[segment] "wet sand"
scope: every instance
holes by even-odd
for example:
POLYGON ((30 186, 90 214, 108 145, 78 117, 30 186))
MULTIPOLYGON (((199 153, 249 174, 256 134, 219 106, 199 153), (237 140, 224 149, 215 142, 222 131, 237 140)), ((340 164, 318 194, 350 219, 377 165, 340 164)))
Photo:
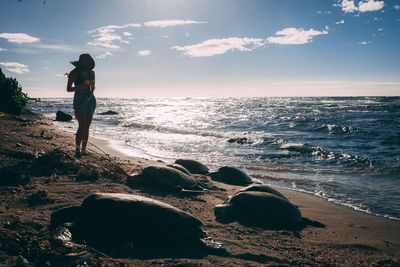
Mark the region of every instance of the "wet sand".
POLYGON ((249 266, 272 265, 307 266, 313 265, 366 266, 395 266, 400 264, 400 222, 359 212, 311 195, 292 191, 279 189, 289 200, 299 207, 304 216, 325 224, 326 228, 307 227, 300 232, 283 230, 276 231, 244 226, 237 223, 221 224, 215 221, 213 206, 220 204, 241 187, 218 183, 214 184, 224 190, 189 197, 178 194, 168 194, 155 191, 144 191, 126 186, 126 175, 122 172, 135 173, 150 165, 164 165, 164 163, 136 157, 130 157, 113 148, 107 140, 94 138, 90 140, 95 146, 89 146, 89 156, 76 160, 72 158, 74 150, 73 134, 62 131, 47 119, 31 115, 15 117, 0 112, 0 167, 17 165, 21 172, 32 162, 35 155, 42 154, 58 149, 70 157, 71 164, 56 168, 50 173, 38 173, 32 176, 30 183, 18 186, 0 186, 0 266, 11 266, 24 258, 32 265, 58 266, 62 263, 71 262, 71 254, 80 259, 80 251, 69 251, 52 243, 49 223, 51 211, 72 204, 80 204, 85 197, 94 192, 113 192, 138 194, 166 202, 192 214, 204 223, 203 230, 214 240, 223 244, 229 253, 228 255, 203 254, 186 248, 181 248, 170 251, 154 251, 146 253, 134 253, 117 257, 90 250, 91 256, 84 261, 90 266, 138 266, 170 265, 195 266, 249 266), (99 169, 100 179, 93 181, 77 181, 76 177, 80 166, 99 169), (49 200, 33 205, 29 202, 30 196, 41 190, 46 190, 49 200))

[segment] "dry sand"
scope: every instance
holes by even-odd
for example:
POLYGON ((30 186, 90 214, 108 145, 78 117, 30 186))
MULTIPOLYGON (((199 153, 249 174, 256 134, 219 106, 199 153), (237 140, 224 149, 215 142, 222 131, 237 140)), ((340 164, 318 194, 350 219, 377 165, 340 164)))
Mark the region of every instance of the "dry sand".
POLYGON ((221 242, 228 251, 229 256, 207 255, 185 248, 167 252, 134 253, 116 258, 90 250, 91 256, 86 261, 87 266, 150 266, 159 265, 176 266, 256 266, 265 265, 316 266, 400 266, 400 222, 362 213, 307 194, 285 190, 279 190, 291 201, 300 208, 303 216, 325 223, 326 228, 307 227, 300 232, 288 231, 275 231, 243 226, 237 223, 223 224, 216 222, 213 213, 213 205, 220 204, 241 187, 214 183, 225 190, 189 197, 176 194, 164 194, 154 191, 145 192, 125 185, 126 176, 124 172, 138 172, 147 165, 163 165, 163 163, 140 158, 129 157, 113 148, 106 140, 92 138, 91 142, 113 158, 106 156, 92 145, 90 155, 79 160, 73 160, 73 134, 64 132, 55 127, 52 122, 39 116, 30 115, 15 117, 0 112, 0 167, 13 166, 23 173, 25 166, 29 166, 33 162, 32 155, 45 153, 57 148, 71 158, 66 159, 68 163, 53 169, 50 173, 35 173, 28 184, 19 186, 0 186, 0 266, 11 266, 26 259, 29 265, 60 266, 73 262, 72 258, 79 259, 75 251, 69 251, 50 242, 49 218, 52 211, 71 204, 79 204, 91 192, 113 192, 138 194, 164 201, 192 214, 204 223, 203 230, 216 241, 221 242), (98 169, 101 178, 96 181, 76 181, 77 172, 81 166, 98 169), (48 202, 29 204, 30 195, 45 189, 48 194, 48 202))

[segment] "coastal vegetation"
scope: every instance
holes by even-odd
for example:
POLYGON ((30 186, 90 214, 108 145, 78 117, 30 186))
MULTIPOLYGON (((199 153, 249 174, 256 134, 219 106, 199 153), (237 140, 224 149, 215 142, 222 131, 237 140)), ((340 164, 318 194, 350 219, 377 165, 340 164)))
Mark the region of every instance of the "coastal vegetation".
POLYGON ((16 78, 6 77, 0 69, 0 111, 10 113, 16 115, 20 115, 26 111, 26 105, 29 99, 26 93, 22 92, 22 86, 18 82, 16 78))

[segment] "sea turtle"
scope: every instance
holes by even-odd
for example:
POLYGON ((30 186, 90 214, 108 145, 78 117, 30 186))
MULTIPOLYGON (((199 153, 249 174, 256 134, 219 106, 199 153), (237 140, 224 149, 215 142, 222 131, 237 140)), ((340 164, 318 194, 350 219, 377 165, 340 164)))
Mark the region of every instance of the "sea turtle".
POLYGON ((203 164, 195 160, 185 159, 179 159, 175 161, 175 163, 184 167, 191 173, 194 174, 201 174, 205 175, 209 173, 209 169, 203 164))
POLYGON ((174 164, 168 164, 167 167, 170 167, 178 170, 188 175, 191 175, 190 171, 189 171, 184 167, 182 165, 176 164, 172 163, 174 164))
POLYGON ((269 193, 265 192, 246 191, 235 194, 226 204, 217 205, 214 209, 214 213, 218 222, 225 223, 229 223, 237 220, 241 225, 260 227, 270 229, 301 229, 307 225, 323 227, 321 223, 302 217, 300 210, 294 205, 285 199, 269 193))
POLYGON ((218 169, 218 171, 210 174, 212 180, 228 184, 235 185, 242 185, 246 186, 253 183, 253 181, 251 177, 241 169, 234 167, 230 167, 226 166, 218 169))
POLYGON ((192 177, 175 168, 170 167, 150 166, 145 168, 144 168, 140 174, 128 177, 128 186, 137 185, 145 187, 154 188, 166 191, 179 191, 183 189, 198 189, 198 184, 196 180, 192 177))
POLYGON ((267 185, 263 184, 252 184, 254 185, 250 185, 239 190, 236 194, 243 192, 253 191, 260 192, 264 192, 269 193, 276 196, 280 197, 286 200, 288 199, 283 195, 283 194, 267 185))
POLYGON ((137 248, 152 248, 183 244, 197 244, 201 239, 205 237, 205 233, 201 230, 202 222, 188 213, 170 205, 153 199, 131 194, 107 193, 95 193, 90 195, 82 202, 81 206, 74 206, 60 209, 52 213, 51 218, 51 224, 53 228, 67 222, 74 223, 71 229, 72 235, 75 240, 81 240, 91 244, 128 243, 137 248))

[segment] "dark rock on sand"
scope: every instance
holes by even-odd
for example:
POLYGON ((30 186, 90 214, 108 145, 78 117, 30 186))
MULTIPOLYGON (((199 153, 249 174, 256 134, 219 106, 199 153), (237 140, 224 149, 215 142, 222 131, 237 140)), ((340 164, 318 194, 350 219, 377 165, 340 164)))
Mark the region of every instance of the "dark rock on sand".
POLYGON ((49 140, 53 138, 53 135, 47 131, 46 130, 42 130, 40 134, 40 136, 44 139, 49 140))
POLYGON ((237 221, 241 224, 247 226, 251 226, 274 229, 293 229, 302 228, 303 224, 303 219, 299 209, 288 201, 280 197, 264 192, 252 192, 248 191, 236 194, 225 204, 217 205, 214 210, 216 220, 222 223, 227 223, 237 221))
POLYGON ((253 181, 251 177, 241 169, 234 167, 230 167, 226 166, 218 169, 218 171, 210 174, 212 180, 228 184, 235 185, 239 185, 246 186, 252 183, 253 183, 253 181))
POLYGON ((64 255, 60 258, 56 259, 52 261, 50 266, 88 266, 87 261, 92 258, 96 256, 95 255, 91 253, 86 251, 81 251, 83 252, 73 253, 69 253, 64 255))
POLYGON ((45 190, 40 190, 30 195, 27 199, 28 204, 31 206, 41 205, 46 204, 52 203, 55 201, 48 196, 48 192, 45 190))
POLYGON ((186 168, 181 165, 177 164, 171 164, 167 165, 167 166, 178 170, 188 175, 192 175, 191 174, 186 168))
POLYGON ((52 175, 55 171, 64 172, 78 168, 73 163, 72 157, 62 150, 57 148, 39 156, 33 160, 31 165, 28 170, 33 176, 47 176, 52 175))
POLYGON ((12 220, 8 221, 4 224, 4 227, 11 230, 17 230, 21 225, 21 220, 19 216, 12 218, 12 220))
POLYGON ((267 229, 277 229, 300 230, 309 225, 316 227, 325 227, 325 225, 317 221, 308 218, 302 217, 300 210, 286 199, 267 192, 247 191, 243 192, 238 192, 227 201, 224 204, 218 205, 214 208, 214 213, 218 222, 223 223, 228 223, 236 221, 245 226, 250 226, 259 227, 267 229))
POLYGON ((99 115, 118 115, 119 113, 115 111, 109 110, 108 111, 99 113, 99 115))
POLYGON ((191 173, 194 174, 203 174, 205 175, 209 173, 209 169, 203 164, 195 160, 185 159, 179 159, 175 161, 175 163, 184 167, 191 173))
POLYGON ((100 178, 100 174, 99 173, 96 169, 92 168, 90 168, 88 169, 82 166, 79 170, 76 176, 76 181, 96 181, 100 178))
POLYGON ((258 192, 264 192, 269 193, 278 197, 280 197, 286 200, 288 199, 283 195, 283 194, 267 185, 263 184, 254 184, 249 186, 248 186, 239 190, 236 194, 243 192, 253 191, 258 192))
POLYGON ((31 183, 31 176, 23 171, 21 171, 19 164, 17 164, 13 166, 5 166, 0 168, 0 186, 23 186, 27 185, 31 183))
POLYGON ((166 191, 179 191, 183 189, 190 189, 196 187, 197 183, 195 179, 179 170, 171 167, 166 167, 150 166, 143 169, 141 173, 137 175, 128 177, 128 186, 141 186, 149 188, 154 188, 166 191))
POLYGON ((118 243, 125 242, 131 244, 136 248, 151 248, 162 247, 172 245, 187 245, 199 243, 201 238, 205 236, 204 232, 200 229, 202 222, 191 215, 179 209, 165 203, 152 199, 136 195, 128 194, 100 193, 96 193, 87 197, 80 206, 69 207, 53 212, 51 220, 52 227, 55 227, 62 223, 69 222, 74 222, 75 226, 72 232, 73 236, 90 244, 103 244, 111 246, 114 241, 118 243))
POLYGON ((30 264, 28 260, 21 255, 20 254, 17 258, 16 262, 14 266, 15 267, 26 267, 30 266, 30 264))
MULTIPOLYGON (((0 167, 0 186, 23 186, 29 184, 32 176, 49 176, 55 173, 67 173, 74 170, 78 171, 79 165, 75 164, 71 157, 66 153, 60 149, 56 148, 46 153, 38 155, 31 160, 30 163, 20 162, 14 165, 0 167)), ((22 152, 20 153, 14 153, 13 156, 24 159, 26 158, 30 158, 31 154, 22 152)))
POLYGON ((66 113, 62 111, 57 111, 56 116, 56 121, 68 122, 72 120, 72 116, 71 115, 66 113))

